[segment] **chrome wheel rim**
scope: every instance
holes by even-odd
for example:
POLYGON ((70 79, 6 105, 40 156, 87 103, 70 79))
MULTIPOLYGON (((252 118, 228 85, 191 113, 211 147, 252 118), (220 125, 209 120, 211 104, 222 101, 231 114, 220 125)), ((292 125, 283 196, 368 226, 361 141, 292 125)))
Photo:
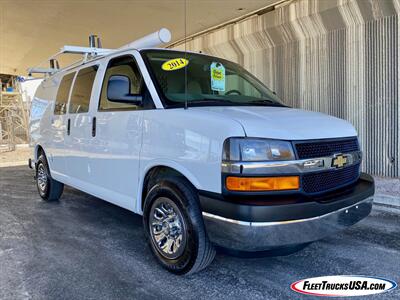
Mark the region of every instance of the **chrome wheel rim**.
POLYGON ((41 192, 45 192, 47 186, 48 178, 46 171, 42 163, 38 166, 37 177, 37 183, 39 188, 41 192))
POLYGON ((186 226, 184 219, 178 207, 170 198, 160 197, 154 201, 150 212, 149 221, 149 227, 152 241, 154 246, 161 255, 169 259, 175 259, 182 255, 185 248, 187 239, 186 226))

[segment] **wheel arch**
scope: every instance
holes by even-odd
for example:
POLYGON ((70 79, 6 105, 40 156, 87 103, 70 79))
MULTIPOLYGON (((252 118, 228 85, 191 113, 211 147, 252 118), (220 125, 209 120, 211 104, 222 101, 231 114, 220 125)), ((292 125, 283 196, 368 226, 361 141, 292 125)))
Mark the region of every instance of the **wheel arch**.
POLYGON ((39 144, 37 144, 34 149, 34 158, 36 162, 37 160, 42 153, 46 156, 46 153, 43 147, 39 144))
POLYGON ((149 188, 149 184, 151 184, 151 179, 162 174, 169 174, 172 176, 176 176, 184 178, 187 181, 197 190, 201 188, 201 186, 199 182, 193 174, 186 169, 182 167, 177 164, 164 162, 162 163, 149 165, 142 173, 142 175, 140 178, 137 201, 137 209, 139 213, 143 213, 144 202, 149 188))
POLYGON ((47 163, 47 164, 49 168, 51 174, 52 172, 52 166, 51 161, 47 155, 47 154, 43 146, 39 144, 36 144, 34 150, 34 164, 36 165, 37 162, 41 154, 43 154, 45 156, 47 163))

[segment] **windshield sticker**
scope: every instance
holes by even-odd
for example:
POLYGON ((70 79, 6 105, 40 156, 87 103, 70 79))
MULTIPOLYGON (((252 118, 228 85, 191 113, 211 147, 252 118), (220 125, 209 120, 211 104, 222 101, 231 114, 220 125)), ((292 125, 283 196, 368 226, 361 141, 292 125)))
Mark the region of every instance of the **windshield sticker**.
POLYGON ((225 91, 225 70, 224 66, 220 63, 216 62, 212 62, 211 67, 210 65, 211 79, 211 89, 214 91, 225 91))
POLYGON ((162 65, 162 69, 165 71, 173 71, 186 67, 189 63, 190 62, 186 59, 182 58, 177 58, 166 61, 162 65))

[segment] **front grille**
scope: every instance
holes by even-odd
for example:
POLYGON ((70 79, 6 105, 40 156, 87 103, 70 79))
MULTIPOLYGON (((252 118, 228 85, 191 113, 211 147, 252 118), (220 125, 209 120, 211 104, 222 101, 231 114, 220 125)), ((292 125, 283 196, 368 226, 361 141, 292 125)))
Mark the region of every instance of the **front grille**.
POLYGON ((303 175, 302 180, 302 185, 304 192, 311 194, 324 192, 341 187, 354 182, 358 179, 359 175, 359 164, 349 166, 342 169, 332 170, 323 172, 315 173, 311 173, 303 175))
POLYGON ((327 141, 309 142, 295 142, 295 148, 299 159, 305 159, 322 157, 331 156, 338 153, 347 153, 359 150, 359 147, 357 138, 350 138, 352 139, 336 140, 327 141))

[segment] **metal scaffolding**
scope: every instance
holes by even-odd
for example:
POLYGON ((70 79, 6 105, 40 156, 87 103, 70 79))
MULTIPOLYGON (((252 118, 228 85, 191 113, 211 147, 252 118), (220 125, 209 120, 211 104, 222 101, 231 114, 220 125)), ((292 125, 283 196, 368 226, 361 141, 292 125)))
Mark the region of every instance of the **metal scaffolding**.
POLYGON ((16 91, 0 91, 0 152, 16 150, 15 149, 16 144, 23 144, 28 142, 29 136, 28 126, 29 122, 28 117, 29 103, 23 101, 18 82, 16 85, 16 91))

